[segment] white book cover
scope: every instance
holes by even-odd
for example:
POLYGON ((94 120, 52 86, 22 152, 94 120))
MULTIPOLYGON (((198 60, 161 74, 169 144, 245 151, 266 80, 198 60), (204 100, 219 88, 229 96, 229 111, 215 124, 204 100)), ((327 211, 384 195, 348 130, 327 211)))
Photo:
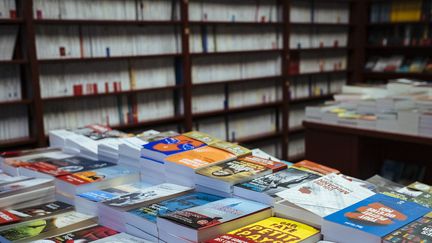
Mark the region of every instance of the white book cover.
POLYGON ((345 176, 338 174, 330 174, 314 180, 283 191, 276 194, 283 199, 314 213, 322 217, 326 216, 342 209, 375 194, 375 193, 350 180, 345 176))

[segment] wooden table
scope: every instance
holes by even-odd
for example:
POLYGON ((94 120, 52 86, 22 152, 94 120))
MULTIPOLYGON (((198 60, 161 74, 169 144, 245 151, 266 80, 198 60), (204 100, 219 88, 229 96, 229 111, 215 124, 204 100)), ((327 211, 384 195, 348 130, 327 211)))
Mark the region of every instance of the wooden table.
POLYGON ((339 169, 342 173, 363 179, 369 178, 380 171, 384 160, 388 159, 392 160, 418 164, 426 167, 426 171, 423 182, 432 184, 432 138, 371 130, 347 127, 311 122, 304 122, 303 124, 306 130, 306 159, 339 169))

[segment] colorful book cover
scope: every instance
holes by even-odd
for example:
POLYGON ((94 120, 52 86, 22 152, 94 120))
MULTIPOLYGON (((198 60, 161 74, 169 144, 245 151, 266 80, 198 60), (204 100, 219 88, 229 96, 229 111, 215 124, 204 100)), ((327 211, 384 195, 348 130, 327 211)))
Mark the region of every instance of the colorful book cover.
POLYGON ((79 157, 73 157, 62 159, 57 159, 42 157, 29 160, 20 166, 22 167, 48 174, 55 176, 60 176, 78 172, 99 169, 116 165, 116 164, 108 162, 102 161, 95 161, 79 157))
POLYGON ((38 186, 44 184, 52 182, 52 179, 31 179, 29 180, 21 181, 7 184, 2 186, 0 186, 0 196, 4 196, 5 194, 9 194, 13 192, 17 192, 17 191, 32 187, 38 186))
POLYGON ((393 196, 400 199, 408 201, 417 203, 423 206, 430 208, 432 208, 432 195, 431 193, 413 190, 408 187, 403 187, 396 192, 392 192, 382 193, 389 196, 393 196))
POLYGON ((134 192, 130 193, 108 200, 107 200, 102 203, 108 206, 124 208, 128 207, 156 199, 172 195, 183 193, 191 190, 191 188, 173 184, 167 183, 162 184, 150 187, 134 192))
POLYGON ((269 208, 269 206, 262 204, 238 198, 227 198, 199 206, 190 208, 186 210, 177 211, 169 214, 163 215, 161 217, 195 229, 202 229, 214 226, 264 210, 269 208))
POLYGON ((92 219, 92 217, 76 212, 70 212, 46 219, 39 219, 31 221, 17 227, 4 230, 5 231, 0 231, 0 236, 10 241, 17 241, 24 240, 30 238, 35 237, 44 233, 52 231, 83 222, 92 219))
POLYGON ((287 168, 287 164, 283 162, 266 159, 264 158, 251 155, 239 158, 240 161, 245 161, 253 163, 262 165, 266 167, 274 172, 276 172, 287 168))
POLYGON ((383 241, 390 243, 407 243, 411 242, 428 243, 432 243, 432 212, 423 217, 393 232, 385 237, 383 241))
POLYGON ((248 155, 252 153, 252 151, 248 149, 237 144, 232 143, 224 141, 220 141, 212 144, 210 146, 223 150, 224 150, 233 154, 237 157, 240 157, 248 155))
POLYGON ((97 225, 92 227, 76 231, 70 232, 65 234, 50 238, 43 240, 33 242, 36 243, 70 243, 74 242, 79 243, 91 242, 109 237, 110 236, 118 234, 119 232, 104 226, 97 225))
POLYGON ((203 143, 194 139, 187 137, 183 135, 177 135, 179 136, 170 137, 162 139, 157 141, 151 142, 143 146, 145 149, 157 152, 159 152, 167 156, 201 147, 206 146, 205 143, 203 143))
POLYGON ((238 184, 235 186, 258 192, 266 193, 268 195, 273 197, 277 197, 276 193, 280 192, 293 187, 302 183, 311 181, 320 177, 320 175, 291 167, 285 170, 279 171, 279 172, 263 176, 257 178, 244 183, 238 184))
POLYGON ((80 185, 92 183, 106 180, 114 178, 121 176, 133 174, 138 173, 129 168, 121 166, 111 166, 113 167, 108 167, 91 171, 84 171, 71 174, 57 177, 57 179, 67 182, 74 185, 80 185))
POLYGON ((327 175, 306 183, 301 184, 276 194, 278 196, 294 204, 322 217, 326 216, 375 194, 375 193, 346 179, 343 175, 335 174, 329 174, 327 175))
POLYGON ((432 193, 432 186, 419 182, 415 182, 413 183, 409 185, 408 184, 408 188, 419 191, 430 193, 432 193))
POLYGON ((204 143, 208 145, 215 143, 220 141, 220 139, 214 137, 208 134, 202 132, 196 131, 190 131, 192 132, 184 133, 183 135, 199 141, 204 143))
POLYGON ((429 209, 415 203, 409 202, 381 194, 376 194, 352 205, 325 217, 325 220, 359 230, 371 234, 381 237, 383 237, 411 222, 416 220, 430 212, 429 209))
POLYGON ((128 211, 128 212, 150 221, 156 223, 157 217, 170 213, 181 210, 187 209, 192 207, 204 205, 208 203, 223 199, 223 197, 221 197, 205 193, 195 192, 181 196, 171 199, 152 204, 147 206, 135 209, 128 211))
POLYGON ((40 218, 73 210, 73 206, 59 201, 55 201, 57 202, 52 202, 35 206, 19 209, 8 209, 0 210, 0 227, 7 224, 15 223, 19 222, 23 222, 40 218))
POLYGON ((179 135, 177 134, 179 133, 172 131, 165 131, 167 132, 155 133, 157 134, 151 133, 152 134, 144 133, 137 136, 135 136, 143 141, 148 142, 152 142, 167 138, 170 137, 179 135))
POLYGON ((151 186, 151 185, 147 183, 140 182, 138 183, 133 184, 121 185, 116 187, 108 188, 101 190, 96 190, 78 194, 78 196, 94 202, 99 202, 115 198, 119 196, 140 190, 151 186))
POLYGON ((319 233, 320 231, 310 226, 291 220, 274 217, 270 217, 270 218, 257 222, 235 230, 211 240, 207 241, 207 243, 218 243, 222 242, 227 243, 247 243, 270 242, 288 242, 292 243, 301 242, 319 233))
POLYGON ((199 148, 180 153, 175 154, 168 157, 164 160, 166 161, 178 164, 194 169, 196 169, 207 166, 211 164, 218 163, 228 160, 236 159, 236 156, 228 152, 215 148, 209 146, 205 146, 199 148))
POLYGON ((119 138, 131 136, 129 135, 120 131, 111 129, 110 127, 98 124, 94 124, 83 127, 71 130, 74 134, 82 135, 96 141, 99 140, 107 138, 119 138))
POLYGON ((403 188, 403 185, 396 183, 378 175, 376 175, 372 177, 366 180, 366 181, 371 183, 377 186, 376 191, 381 193, 391 191, 397 191, 402 188, 403 188))
POLYGON ((311 172, 320 174, 321 175, 325 175, 333 173, 340 173, 339 171, 333 168, 328 167, 308 160, 304 160, 300 162, 294 164, 293 167, 300 169, 306 170, 311 172))
POLYGON ((196 171, 197 174, 227 182, 233 184, 239 183, 246 180, 250 178, 256 177, 257 175, 264 174, 268 174, 272 172, 272 170, 262 164, 258 164, 242 160, 236 160, 232 161, 229 161, 219 164, 203 168, 196 171))

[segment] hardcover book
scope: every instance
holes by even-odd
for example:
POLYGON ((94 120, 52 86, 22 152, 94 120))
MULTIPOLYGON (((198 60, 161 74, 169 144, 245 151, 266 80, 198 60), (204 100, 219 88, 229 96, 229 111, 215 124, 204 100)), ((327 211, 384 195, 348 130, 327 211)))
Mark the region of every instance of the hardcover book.
POLYGON ((0 210, 0 230, 4 229, 8 226, 14 226, 18 223, 22 223, 28 221, 43 218, 73 210, 73 206, 59 201, 54 201, 56 202, 52 202, 35 206, 18 209, 6 209, 0 210))
POLYGON ((397 230, 386 236, 382 241, 386 243, 419 242, 424 243, 428 243, 432 242, 432 213, 428 213, 428 214, 413 222, 397 230))
POLYGON ((320 178, 298 185, 295 187, 277 193, 278 196, 297 206, 305 209, 319 216, 324 217, 357 202, 374 194, 373 192, 355 183, 353 183, 346 179, 343 175, 335 174, 329 174, 320 178))
POLYGON ((270 218, 251 224, 227 233, 216 238, 208 241, 205 243, 218 243, 222 242, 227 243, 248 243, 271 242, 290 242, 294 243, 299 242, 317 242, 320 238, 320 231, 310 226, 291 220, 274 217, 270 217, 270 218))
POLYGON ((102 239, 106 238, 113 235, 119 234, 119 232, 104 226, 97 225, 87 228, 71 232, 57 236, 42 240, 36 241, 33 243, 65 243, 78 242, 76 243, 93 242, 102 239))
POLYGON ((415 203, 409 202, 381 194, 376 194, 363 200, 325 217, 322 232, 327 240, 334 240, 342 238, 347 242, 381 242, 381 238, 419 218, 430 212, 429 209, 415 203))
POLYGON ((162 218, 167 219, 194 229, 201 229, 218 225, 259 211, 264 210, 269 208, 269 206, 262 204, 238 198, 227 198, 216 201, 203 205, 194 207, 184 210, 182 210, 160 216, 162 218))

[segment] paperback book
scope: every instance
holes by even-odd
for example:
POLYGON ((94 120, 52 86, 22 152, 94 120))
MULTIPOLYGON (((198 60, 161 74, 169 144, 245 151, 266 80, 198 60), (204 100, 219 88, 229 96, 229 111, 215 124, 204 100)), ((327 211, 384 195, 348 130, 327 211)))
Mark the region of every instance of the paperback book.
POLYGON ((35 241, 34 243, 65 243, 78 242, 82 243, 87 242, 92 242, 106 238, 120 233, 105 226, 96 225, 91 227, 75 231, 70 232, 60 235, 42 240, 35 241))
POLYGON ((388 243, 412 242, 416 242, 427 243, 432 242, 432 213, 428 213, 428 214, 413 222, 403 227, 398 229, 395 231, 384 237, 383 242, 388 243))

